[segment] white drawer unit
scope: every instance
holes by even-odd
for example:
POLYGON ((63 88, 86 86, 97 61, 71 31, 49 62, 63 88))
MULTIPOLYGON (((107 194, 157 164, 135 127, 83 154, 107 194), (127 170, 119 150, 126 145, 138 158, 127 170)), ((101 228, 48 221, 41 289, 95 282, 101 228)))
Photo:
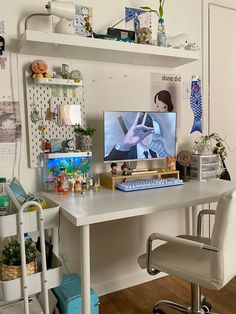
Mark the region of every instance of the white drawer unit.
POLYGON ((193 154, 191 159, 190 168, 190 175, 191 179, 202 181, 213 179, 215 179, 219 177, 219 156, 218 154, 206 155, 201 155, 193 154))

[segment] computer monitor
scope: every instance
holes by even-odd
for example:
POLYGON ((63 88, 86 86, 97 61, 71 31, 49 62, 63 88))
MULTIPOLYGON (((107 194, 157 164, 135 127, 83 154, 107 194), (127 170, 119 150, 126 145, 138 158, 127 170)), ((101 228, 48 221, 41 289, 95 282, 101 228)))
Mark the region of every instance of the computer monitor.
POLYGON ((176 112, 156 112, 116 111, 104 111, 104 161, 107 162, 130 161, 139 160, 149 160, 163 158, 176 155, 176 112))

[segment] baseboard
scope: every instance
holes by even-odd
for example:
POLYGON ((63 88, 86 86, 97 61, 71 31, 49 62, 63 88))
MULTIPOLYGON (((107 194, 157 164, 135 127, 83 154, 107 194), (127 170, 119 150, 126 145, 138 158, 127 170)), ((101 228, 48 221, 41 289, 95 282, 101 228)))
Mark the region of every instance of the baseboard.
POLYGON ((92 284, 92 287, 96 292, 99 296, 105 295, 114 292, 127 288, 147 282, 166 276, 166 274, 162 272, 159 274, 155 276, 151 276, 145 271, 141 271, 139 272, 130 274, 130 275, 117 278, 117 279, 96 284, 92 284))

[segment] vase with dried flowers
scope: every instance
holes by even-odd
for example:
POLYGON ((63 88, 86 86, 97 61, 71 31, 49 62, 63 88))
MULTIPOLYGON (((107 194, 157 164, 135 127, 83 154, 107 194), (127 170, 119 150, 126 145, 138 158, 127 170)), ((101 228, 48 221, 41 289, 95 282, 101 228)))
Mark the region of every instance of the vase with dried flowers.
POLYGON ((147 12, 153 12, 157 14, 158 18, 157 38, 157 46, 167 47, 165 46, 167 45, 166 38, 166 34, 164 18, 163 19, 164 11, 164 6, 165 0, 159 0, 159 6, 158 10, 150 9, 152 8, 145 6, 140 8, 147 12))

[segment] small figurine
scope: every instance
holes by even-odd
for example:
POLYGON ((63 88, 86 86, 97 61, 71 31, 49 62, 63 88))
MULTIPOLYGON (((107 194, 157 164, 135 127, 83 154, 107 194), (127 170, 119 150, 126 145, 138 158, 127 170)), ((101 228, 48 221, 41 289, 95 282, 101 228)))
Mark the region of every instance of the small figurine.
POLYGON ((117 173, 117 163, 113 162, 112 164, 111 162, 111 172, 112 176, 115 176, 117 173))
POLYGON ((51 151, 51 145, 50 140, 46 139, 45 138, 44 145, 44 152, 46 153, 50 153, 51 151))
POLYGON ((122 174, 122 175, 127 176, 125 175, 130 175, 129 168, 127 164, 125 163, 121 166, 122 174))
POLYGON ((80 179, 76 179, 76 180, 74 184, 74 193, 82 194, 83 192, 83 188, 82 183, 80 179))
POLYGON ((75 150, 75 143, 74 139, 68 139, 66 142, 66 146, 68 151, 70 152, 74 152, 75 150))
POLYGON ((166 157, 166 166, 169 171, 175 171, 176 169, 176 158, 171 156, 167 156, 169 157, 166 157))
POLYGON ((47 73, 48 66, 46 62, 42 60, 36 60, 32 63, 31 68, 33 73, 32 76, 34 78, 51 78, 53 74, 47 73))

